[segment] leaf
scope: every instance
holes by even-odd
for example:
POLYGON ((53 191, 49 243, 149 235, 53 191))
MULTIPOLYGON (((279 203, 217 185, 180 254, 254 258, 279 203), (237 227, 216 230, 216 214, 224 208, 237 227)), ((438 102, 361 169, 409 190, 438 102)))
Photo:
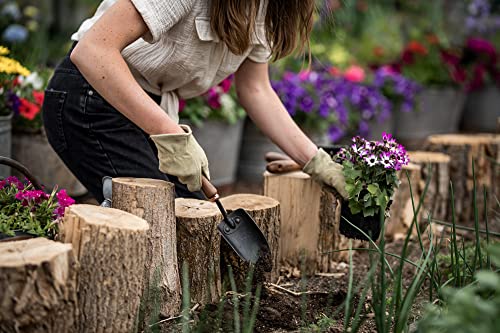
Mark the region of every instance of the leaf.
POLYGON ((359 214, 363 209, 363 208, 359 202, 354 200, 350 200, 349 203, 349 207, 351 211, 352 214, 359 214))
POLYGON ((493 245, 489 246, 488 251, 491 257, 491 259, 495 265, 500 266, 500 241, 499 243, 491 244, 493 245))
POLYGON ((373 207, 369 207, 364 209, 363 208, 363 213, 365 217, 372 216, 376 215, 375 214, 375 208, 373 207))
POLYGON ((380 191, 379 186, 378 184, 371 184, 369 185, 368 186, 368 191, 373 195, 377 195, 379 191, 380 191))
POLYGON ((500 276, 496 273, 489 271, 483 270, 485 271, 480 271, 476 273, 476 279, 477 279, 480 286, 489 289, 496 290, 500 289, 500 276))

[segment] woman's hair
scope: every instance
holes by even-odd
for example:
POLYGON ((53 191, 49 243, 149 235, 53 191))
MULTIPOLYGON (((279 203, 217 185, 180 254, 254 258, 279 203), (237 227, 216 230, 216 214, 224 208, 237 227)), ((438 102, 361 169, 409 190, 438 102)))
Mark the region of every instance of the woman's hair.
POLYGON ((243 54, 251 44, 251 37, 254 32, 255 22, 261 6, 266 10, 265 19, 266 38, 271 48, 273 61, 282 58, 290 54, 297 49, 302 53, 309 42, 309 36, 312 29, 315 0, 211 0, 211 27, 221 40, 226 43, 230 51, 236 54, 243 54))

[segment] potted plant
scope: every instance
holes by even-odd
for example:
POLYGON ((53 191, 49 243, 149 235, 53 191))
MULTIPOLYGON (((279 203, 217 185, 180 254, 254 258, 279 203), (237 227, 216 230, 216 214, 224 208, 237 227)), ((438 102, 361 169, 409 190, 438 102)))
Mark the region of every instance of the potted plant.
POLYGON ((17 177, 11 176, 0 181, 0 241, 9 241, 33 237, 47 237, 53 239, 56 237, 58 230, 58 224, 60 220, 64 215, 65 208, 71 205, 75 202, 72 198, 68 196, 65 190, 54 189, 50 195, 41 190, 35 189, 29 181, 21 182, 17 177))
POLYGON ((346 181, 346 189, 349 196, 342 206, 341 212, 342 216, 339 227, 340 232, 347 237, 356 239, 367 240, 366 234, 375 242, 378 238, 394 193, 399 184, 396 172, 409 163, 409 158, 404 147, 396 142, 391 134, 384 133, 381 141, 370 141, 358 136, 352 139, 353 143, 349 147, 341 149, 335 156, 335 160, 343 165, 343 171, 346 181))
MULTIPOLYGON (((29 75, 29 70, 24 67, 16 60, 8 57, 9 51, 8 49, 0 45, 0 156, 11 157, 11 123, 13 115, 13 98, 15 94, 13 90, 17 76, 20 75, 29 75)), ((10 168, 0 165, 0 177, 7 177, 10 173, 10 168)))
POLYGON ((461 64, 466 67, 466 85, 468 94, 462 121, 462 129, 475 132, 495 132, 497 129, 497 121, 500 117, 500 54, 494 44, 487 39, 479 38, 469 38, 466 43, 462 57, 460 60, 461 64))
POLYGON ((442 133, 457 132, 466 96, 464 88, 463 68, 455 60, 459 55, 459 50, 446 48, 435 35, 430 34, 421 40, 412 40, 406 46, 400 59, 392 68, 420 84, 424 87, 418 98, 416 112, 409 113, 401 112, 396 114, 395 136, 406 143, 416 147, 423 142, 428 135, 442 133))
POLYGON ((234 87, 232 86, 233 79, 232 75, 224 80, 218 85, 208 90, 204 95, 184 101, 180 101, 180 121, 191 126, 195 137, 206 152, 209 163, 211 174, 211 181, 217 186, 229 184, 234 182, 237 170, 239 153, 244 121, 246 114, 236 100, 234 87))

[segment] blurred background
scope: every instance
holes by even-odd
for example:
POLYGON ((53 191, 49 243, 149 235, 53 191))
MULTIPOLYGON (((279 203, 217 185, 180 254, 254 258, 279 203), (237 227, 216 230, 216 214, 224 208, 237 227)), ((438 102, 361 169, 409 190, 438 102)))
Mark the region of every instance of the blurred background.
MULTIPOLYGON (((408 149, 421 149, 428 135, 443 133, 494 133, 498 131, 500 112, 500 0, 317 0, 317 12, 310 47, 312 56, 310 68, 307 57, 290 56, 271 65, 273 85, 292 117, 317 144, 324 146, 346 144, 355 134, 379 140, 383 131, 393 133, 408 149)), ((0 110, 0 155, 11 156, 28 166, 49 188, 59 184, 74 196, 85 196, 86 191, 64 166, 48 145, 42 130, 40 107, 43 100, 43 91, 53 69, 71 46, 70 37, 84 19, 92 15, 100 2, 96 0, 0 0, 0 110)), ((192 125, 199 142, 204 146, 211 164, 212 177, 216 185, 233 189, 239 184, 249 190, 254 184, 257 192, 265 169, 264 153, 280 150, 266 139, 246 117, 236 98, 230 77, 204 95, 181 103, 181 121, 192 125)), ((0 177, 10 174, 11 170, 1 166, 0 177)))

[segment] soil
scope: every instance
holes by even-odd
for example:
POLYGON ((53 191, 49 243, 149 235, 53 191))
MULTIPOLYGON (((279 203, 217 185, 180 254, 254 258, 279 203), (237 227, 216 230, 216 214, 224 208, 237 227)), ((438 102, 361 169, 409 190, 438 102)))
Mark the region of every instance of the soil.
MULTIPOLYGON (((254 328, 254 332, 261 333, 310 332, 343 332, 343 302, 346 298, 348 289, 349 267, 348 263, 338 263, 333 273, 306 277, 302 276, 297 269, 283 269, 280 278, 274 283, 266 282, 262 288, 260 300, 254 328), (322 320, 328 324, 323 326, 323 330, 319 329, 322 320), (333 318, 330 322, 324 318, 333 318)), ((217 304, 210 304, 196 309, 192 316, 197 328, 196 332, 234 332, 234 302, 236 297, 239 304, 239 317, 243 328, 243 306, 246 294, 242 292, 238 294, 227 293, 224 302, 217 304)), ((366 275, 370 266, 370 257, 367 251, 356 252, 353 258, 353 286, 357 285, 366 275)), ((376 332, 376 327, 368 300, 365 304, 361 315, 365 320, 360 330, 361 333, 376 332)), ((177 332, 181 330, 180 322, 170 321, 161 327, 161 332, 177 332)), ((391 253, 400 254, 403 241, 395 241, 386 245, 386 251, 391 253)), ((408 265, 404 272, 404 287, 408 286, 415 271, 408 265)), ((417 246, 413 246, 408 259, 418 260, 419 255, 417 246)), ((397 259, 387 259, 392 267, 396 267, 397 259)), ((358 296, 354 296, 354 307, 358 302, 358 296)))

